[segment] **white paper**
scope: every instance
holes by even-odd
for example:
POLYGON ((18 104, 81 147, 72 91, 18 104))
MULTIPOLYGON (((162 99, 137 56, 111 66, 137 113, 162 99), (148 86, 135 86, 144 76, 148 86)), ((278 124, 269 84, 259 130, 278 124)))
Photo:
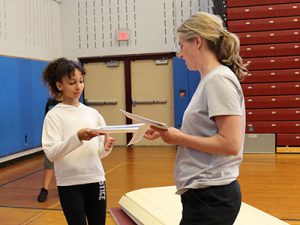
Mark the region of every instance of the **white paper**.
POLYGON ((144 125, 139 128, 141 129, 139 129, 135 132, 134 133, 132 138, 128 144, 127 146, 137 143, 142 139, 145 133, 149 128, 149 126, 145 124, 144 125))
POLYGON ((137 143, 142 139, 145 133, 149 128, 151 126, 153 126, 162 129, 168 129, 167 124, 156 121, 146 118, 140 116, 135 114, 130 113, 120 109, 123 114, 127 117, 135 121, 140 122, 137 124, 123 125, 103 126, 98 127, 97 130, 103 133, 133 133, 133 137, 132 138, 127 146, 137 143))
POLYGON ((97 127, 97 129, 95 130, 101 131, 103 133, 133 133, 139 130, 144 124, 145 123, 139 123, 139 124, 121 125, 103 126, 97 127))
POLYGON ((121 125, 105 126, 101 126, 96 129, 98 131, 109 134, 110 133, 133 133, 133 137, 132 138, 127 146, 132 145, 140 141, 143 137, 145 133, 149 128, 149 126, 143 123, 138 123, 140 124, 121 125))
POLYGON ((121 109, 119 110, 123 113, 124 113, 125 116, 135 121, 146 124, 149 126, 153 126, 161 129, 166 129, 168 128, 166 123, 164 123, 152 120, 138 115, 127 112, 121 109))

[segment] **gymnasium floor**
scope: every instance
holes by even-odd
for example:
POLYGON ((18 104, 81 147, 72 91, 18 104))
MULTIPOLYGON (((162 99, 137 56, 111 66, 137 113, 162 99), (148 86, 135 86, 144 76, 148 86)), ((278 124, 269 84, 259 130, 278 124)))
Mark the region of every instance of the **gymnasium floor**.
MULTIPOLYGON (((243 201, 293 225, 300 225, 300 154, 244 154, 244 161, 241 166, 241 174, 239 180, 241 185, 243 196, 243 201)), ((52 183, 49 193, 48 201, 44 203, 37 203, 36 198, 39 191, 42 180, 43 164, 43 156, 40 154, 34 157, 0 168, 0 218, 1 224, 8 225, 61 225, 66 224, 59 202, 55 186, 55 182, 52 183)), ((176 151, 174 147, 136 147, 128 149, 124 147, 116 147, 112 154, 103 160, 103 163, 106 171, 108 198, 108 208, 118 206, 118 201, 123 194, 129 191, 141 188, 174 185, 173 180, 173 167, 176 151)), ((108 211, 107 216, 107 225, 115 225, 108 211)))

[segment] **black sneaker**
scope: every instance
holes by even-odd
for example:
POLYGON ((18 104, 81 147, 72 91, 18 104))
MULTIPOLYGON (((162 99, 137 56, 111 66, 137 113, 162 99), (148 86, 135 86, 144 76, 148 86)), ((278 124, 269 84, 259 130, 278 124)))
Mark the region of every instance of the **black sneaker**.
POLYGON ((47 198, 48 194, 48 190, 44 188, 41 188, 40 192, 37 199, 39 203, 40 202, 45 202, 47 198))

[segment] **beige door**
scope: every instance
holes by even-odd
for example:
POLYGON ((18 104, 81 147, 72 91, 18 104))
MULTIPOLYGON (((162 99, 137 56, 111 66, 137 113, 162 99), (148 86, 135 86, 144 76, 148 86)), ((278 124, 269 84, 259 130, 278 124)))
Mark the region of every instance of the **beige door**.
MULTIPOLYGON (((119 62, 119 67, 109 67, 104 63, 89 63, 84 66, 86 70, 85 85, 85 97, 87 104, 94 108, 98 110, 105 120, 107 125, 121 125, 126 124, 125 116, 121 113, 119 109, 125 109, 125 89, 124 66, 124 62, 119 62)), ((110 135, 116 138, 116 145, 126 145, 126 134, 112 134, 110 135)))
MULTIPOLYGON (((173 83, 172 60, 168 59, 168 64, 156 65, 154 60, 137 60, 131 62, 131 69, 132 91, 132 112, 139 115, 158 121, 167 123, 169 126, 173 126, 174 122, 173 101, 173 83)), ((135 145, 166 145, 161 139, 153 141, 143 140, 135 145)))

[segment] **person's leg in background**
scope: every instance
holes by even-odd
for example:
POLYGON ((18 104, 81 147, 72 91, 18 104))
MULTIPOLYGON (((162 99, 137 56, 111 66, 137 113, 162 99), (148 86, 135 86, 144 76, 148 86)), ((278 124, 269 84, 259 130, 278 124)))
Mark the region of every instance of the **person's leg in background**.
POLYGON ((43 185, 37 198, 38 202, 44 202, 47 200, 49 187, 51 183, 54 172, 53 167, 54 166, 52 162, 51 163, 45 155, 44 156, 44 172, 43 181, 43 185))

